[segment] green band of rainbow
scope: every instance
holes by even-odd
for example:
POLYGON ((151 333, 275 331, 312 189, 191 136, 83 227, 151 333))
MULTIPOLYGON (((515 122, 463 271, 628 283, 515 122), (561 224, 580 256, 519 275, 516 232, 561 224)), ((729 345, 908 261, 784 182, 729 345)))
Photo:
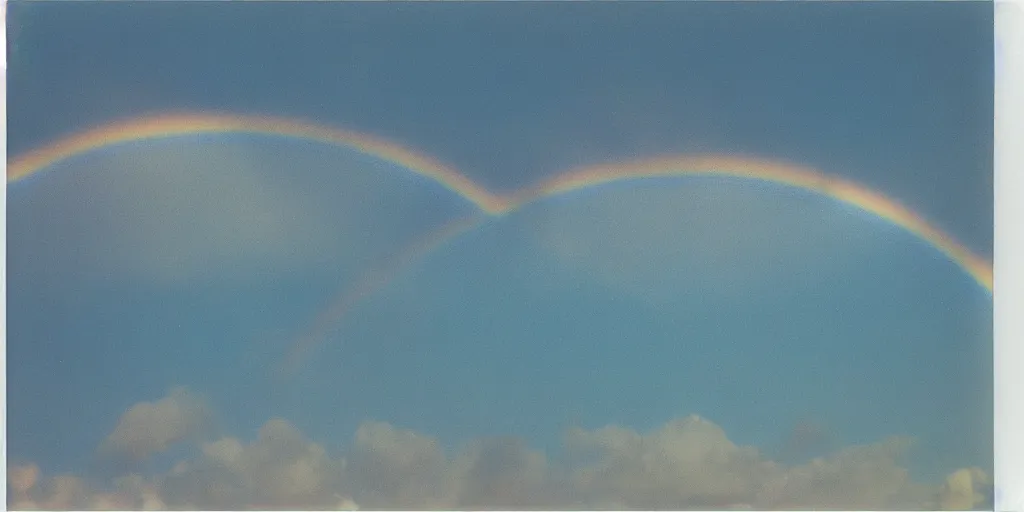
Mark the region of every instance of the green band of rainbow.
POLYGON ((458 172, 432 159, 385 140, 364 134, 292 120, 267 117, 203 114, 166 114, 117 122, 71 136, 16 158, 9 163, 7 173, 8 183, 16 182, 70 157, 115 144, 140 140, 209 133, 247 133, 303 139, 352 148, 375 157, 392 162, 435 181, 487 211, 502 206, 500 200, 458 172))
POLYGON ((908 208, 882 194, 853 182, 794 165, 726 156, 672 157, 643 160, 621 164, 594 166, 562 173, 537 185, 506 195, 494 194, 451 168, 388 141, 362 134, 298 121, 268 117, 199 114, 168 114, 114 123, 69 137, 14 159, 8 166, 8 183, 13 183, 72 156, 114 144, 147 139, 206 133, 249 133, 298 138, 347 147, 390 161, 435 181, 474 204, 489 215, 504 215, 539 199, 611 182, 665 176, 719 175, 768 181, 812 191, 867 211, 900 227, 933 246, 962 268, 984 289, 991 292, 993 288, 993 276, 991 264, 908 208))
POLYGON ((513 194, 505 206, 507 212, 540 199, 612 182, 658 177, 711 175, 735 177, 768 181, 814 192, 856 207, 879 217, 905 230, 934 247, 966 271, 977 283, 991 293, 993 286, 993 273, 991 264, 908 208, 882 194, 854 182, 790 164, 727 156, 676 157, 639 160, 620 164, 592 166, 561 173, 535 186, 513 194))

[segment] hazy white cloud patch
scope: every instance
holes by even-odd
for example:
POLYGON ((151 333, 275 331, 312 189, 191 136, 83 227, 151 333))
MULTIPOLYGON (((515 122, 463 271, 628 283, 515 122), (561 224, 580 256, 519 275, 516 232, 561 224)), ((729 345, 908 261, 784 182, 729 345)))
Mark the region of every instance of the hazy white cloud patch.
POLYGON ((988 488, 992 483, 991 477, 979 468, 971 467, 958 470, 948 476, 940 492, 938 506, 945 510, 962 510, 985 506, 987 499, 986 495, 980 491, 988 488))
POLYGON ((563 474, 558 468, 552 468, 544 454, 529 448, 524 441, 518 438, 507 437, 476 441, 469 444, 453 463, 460 482, 459 507, 477 509, 543 508, 557 505, 572 506, 571 493, 567 493, 563 474))
POLYGON ((400 429, 386 423, 370 422, 360 426, 355 435, 352 453, 352 467, 347 475, 353 486, 358 489, 357 500, 364 507, 381 508, 394 507, 403 508, 443 508, 455 506, 454 494, 457 483, 448 470, 448 462, 436 439, 412 431, 400 429))
POLYGON ((329 457, 322 445, 309 440, 294 426, 282 419, 271 419, 260 429, 256 439, 249 444, 230 436, 201 445, 201 456, 194 460, 180 463, 159 481, 166 500, 174 508, 196 507, 205 509, 246 508, 307 509, 355 508, 350 499, 339 493, 345 463, 343 459, 329 457))
POLYGON ((121 416, 111 434, 104 440, 99 450, 102 455, 134 462, 141 461, 166 450, 172 445, 200 432, 210 419, 210 410, 203 400, 187 390, 179 387, 171 390, 165 398, 152 402, 142 402, 133 406, 121 416))
MULTIPOLYGON (((286 420, 273 419, 265 423, 251 442, 228 436, 198 444, 194 458, 178 462, 169 472, 153 476, 122 475, 98 489, 79 477, 64 475, 44 477, 34 464, 13 464, 8 468, 9 506, 15 509, 359 509, 863 509, 967 509, 984 507, 990 500, 990 479, 981 469, 969 467, 952 472, 943 482, 927 483, 915 481, 900 461, 911 442, 900 437, 846 449, 793 466, 770 460, 758 448, 734 444, 720 427, 703 417, 678 418, 646 433, 615 425, 588 430, 575 427, 566 433, 566 458, 555 461, 516 437, 470 440, 449 455, 434 437, 381 422, 366 422, 357 429, 347 453, 333 455, 286 420)), ((141 446, 143 454, 157 451, 172 436, 166 432, 143 439, 125 434, 163 414, 155 411, 171 409, 167 400, 135 406, 127 413, 111 438, 132 440, 123 446, 141 446)))
POLYGON ((101 274, 169 282, 278 267, 285 269, 308 263, 320 253, 338 249, 338 242, 329 229, 331 218, 312 201, 304 201, 300 190, 290 190, 283 181, 270 179, 276 169, 240 144, 201 144, 177 139, 146 147, 113 148, 91 155, 56 177, 33 207, 36 211, 17 213, 34 217, 34 230, 25 234, 26 243, 42 244, 54 238, 77 255, 64 266, 101 274))
POLYGON ((652 300, 673 295, 684 286, 735 298, 782 283, 826 281, 837 279, 868 250, 877 249, 879 241, 867 228, 864 220, 826 199, 803 193, 783 194, 763 188, 772 186, 750 180, 717 180, 694 179, 612 185, 557 197, 526 211, 523 217, 538 248, 569 270, 652 300))
POLYGON ((141 279, 163 283, 215 279, 258 279, 269 274, 365 264, 377 251, 401 248, 402 239, 424 215, 417 198, 432 197, 433 191, 406 179, 402 171, 339 148, 328 148, 321 152, 229 139, 213 142, 177 138, 154 143, 106 148, 69 163, 49 177, 45 190, 31 189, 19 193, 34 194, 24 208, 12 213, 23 221, 11 225, 24 255, 14 261, 29 264, 36 258, 59 258, 51 267, 109 278, 141 279), (54 255, 54 245, 63 249, 54 255))
POLYGON ((496 438, 471 441, 450 456, 444 453, 437 440, 429 436, 381 422, 367 422, 357 430, 346 474, 346 482, 357 502, 366 508, 416 508, 435 509, 468 508, 479 509, 540 507, 561 501, 555 499, 544 454, 529 449, 522 440, 515 438, 496 438))
POLYGON ((38 467, 33 464, 9 466, 8 477, 9 488, 8 507, 15 510, 163 510, 167 508, 160 495, 160 490, 153 484, 136 475, 121 476, 113 480, 106 490, 98 490, 92 487, 82 478, 69 475, 59 475, 47 478, 41 478, 38 467), (35 476, 28 480, 18 480, 26 474, 31 474, 35 476))
POLYGON ((684 504, 688 507, 717 508, 752 502, 760 485, 778 478, 784 473, 783 468, 762 458, 755 448, 737 446, 730 442, 721 428, 700 417, 692 417, 673 421, 658 430, 645 435, 623 427, 606 427, 594 431, 574 430, 569 433, 568 444, 573 451, 592 452, 593 462, 574 472, 574 485, 601 507, 654 509, 673 508, 684 504))
POLYGON ((835 508, 850 509, 906 509, 934 508, 936 489, 914 483, 905 468, 900 465, 904 452, 909 446, 909 440, 900 438, 893 438, 874 444, 847 448, 827 457, 814 459, 807 463, 790 468, 763 488, 757 497, 756 503, 761 507, 780 509, 835 508))

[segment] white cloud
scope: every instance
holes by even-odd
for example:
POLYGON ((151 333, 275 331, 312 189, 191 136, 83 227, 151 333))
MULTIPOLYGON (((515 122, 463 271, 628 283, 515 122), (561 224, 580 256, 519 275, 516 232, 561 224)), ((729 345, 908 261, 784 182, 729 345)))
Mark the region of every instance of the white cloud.
POLYGON ((543 508, 559 505, 570 506, 563 473, 550 466, 544 454, 530 449, 521 439, 508 437, 479 440, 468 444, 452 464, 452 473, 457 475, 459 492, 457 506, 466 509, 496 509, 543 508))
POLYGON ((637 182, 560 197, 523 213, 537 247, 573 272, 654 300, 677 292, 683 287, 697 287, 703 291, 740 297, 768 286, 799 281, 835 279, 868 250, 877 249, 879 238, 868 229, 866 220, 826 199, 802 193, 786 194, 760 189, 766 185, 740 180, 719 182, 692 180, 654 186, 637 182))
POLYGON ((15 466, 9 469, 8 476, 8 484, 11 492, 16 496, 23 495, 35 486, 39 477, 39 468, 34 465, 27 465, 23 466, 15 466))
MULTIPOLYGON (((255 441, 248 444, 234 438, 227 437, 201 445, 201 456, 195 460, 181 463, 160 480, 165 499, 172 507, 180 508, 186 505, 203 509, 260 508, 291 509, 321 509, 338 507, 351 499, 338 493, 345 460, 330 458, 322 446, 307 439, 290 423, 281 419, 272 419, 261 428, 255 441)), ((342 508, 352 508, 353 504, 342 508)))
POLYGON ((992 483, 988 475, 979 468, 974 467, 960 469, 948 476, 939 496, 939 506, 945 510, 961 510, 984 506, 985 496, 979 492, 979 488, 984 488, 992 483))
POLYGON ((351 465, 347 475, 354 487, 360 491, 354 495, 358 504, 370 508, 446 508, 455 506, 453 480, 448 468, 448 462, 436 439, 414 432, 396 428, 386 423, 371 422, 361 425, 355 435, 351 465))
POLYGON ((471 441, 450 457, 445 454, 436 439, 408 430, 400 429, 383 422, 367 422, 358 429, 346 476, 347 483, 356 501, 367 508, 466 509, 497 509, 537 507, 558 503, 546 459, 543 454, 529 449, 521 440, 513 438, 496 438, 471 441))
POLYGON ((255 509, 514 509, 518 508, 661 509, 961 509, 984 506, 989 480, 983 470, 969 467, 952 472, 943 484, 917 483, 899 462, 910 441, 899 438, 850 448, 792 467, 768 459, 754 447, 735 445, 720 427, 704 418, 690 415, 645 433, 617 425, 590 430, 575 428, 566 434, 567 459, 556 463, 515 437, 471 440, 449 457, 433 437, 380 422, 367 422, 358 428, 348 455, 330 456, 322 445, 306 438, 295 426, 282 419, 268 420, 251 443, 229 437, 201 444, 195 458, 178 462, 169 473, 147 478, 132 474, 119 477, 102 489, 90 488, 81 478, 65 475, 42 479, 35 465, 11 465, 8 474, 11 509, 255 509))
POLYGON ((901 438, 893 438, 876 444, 846 448, 828 457, 815 459, 805 464, 788 469, 780 478, 774 480, 759 493, 757 502, 766 508, 797 509, 813 508, 844 509, 907 509, 934 508, 934 497, 936 490, 913 482, 906 469, 899 465, 901 457, 908 446, 909 441, 901 438))
POLYGON ((430 191, 410 181, 408 187, 395 187, 395 180, 405 179, 400 170, 384 170, 381 163, 358 158, 355 152, 325 146, 324 151, 289 150, 287 145, 266 147, 257 142, 224 139, 214 143, 183 138, 129 146, 115 146, 69 161, 42 188, 23 190, 33 199, 13 213, 12 232, 18 242, 14 260, 20 272, 37 259, 56 259, 46 269, 109 278, 145 279, 165 283, 211 279, 252 279, 276 273, 311 269, 332 269, 371 262, 376 252, 401 248, 423 217, 422 206, 413 199, 431 196, 430 191))
POLYGON ((781 467, 763 459, 754 448, 737 446, 730 442, 721 428, 696 415, 671 422, 659 430, 646 435, 620 427, 608 427, 589 432, 577 429, 570 432, 568 442, 574 451, 592 451, 594 461, 574 472, 574 483, 583 493, 596 501, 595 505, 647 509, 674 508, 680 506, 704 508, 721 508, 735 503, 750 502, 761 484, 779 478, 784 471, 781 467))
POLYGON ((141 461, 166 450, 173 444, 199 432, 209 420, 209 410, 202 400, 183 388, 174 388, 163 398, 154 402, 142 402, 135 405, 122 415, 113 431, 100 446, 100 453, 107 456, 126 459, 133 462, 141 461))

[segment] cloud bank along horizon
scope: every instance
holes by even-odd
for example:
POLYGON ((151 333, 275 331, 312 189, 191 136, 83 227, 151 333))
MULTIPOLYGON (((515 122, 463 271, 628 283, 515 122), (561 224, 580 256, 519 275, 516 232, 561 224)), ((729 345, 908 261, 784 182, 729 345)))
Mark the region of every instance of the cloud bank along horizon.
POLYGON ((294 344, 289 359, 293 364, 300 353, 307 351, 325 331, 342 318, 351 305, 372 294, 406 268, 437 248, 494 218, 504 216, 543 199, 612 183, 669 177, 716 176, 763 181, 808 191, 854 207, 889 222, 928 244, 958 266, 990 295, 993 289, 992 264, 914 211, 881 193, 849 180, 788 163, 736 156, 670 156, 591 166, 556 173, 550 178, 507 194, 495 193, 478 184, 464 174, 433 159, 381 138, 303 121, 271 117, 199 113, 158 115, 119 121, 84 131, 16 157, 8 165, 8 183, 13 184, 45 170, 54 164, 81 154, 128 142, 201 134, 249 133, 307 140, 348 148, 394 163, 443 186, 475 206, 481 213, 448 223, 422 237, 339 294, 314 321, 312 327, 294 344))
POLYGON ((80 477, 64 473, 45 474, 36 463, 14 460, 9 467, 9 507, 20 510, 303 509, 353 510, 364 509, 704 509, 718 507, 729 509, 964 510, 985 505, 991 479, 981 468, 963 465, 930 480, 916 480, 902 464, 911 439, 891 437, 834 451, 808 462, 793 464, 779 462, 757 448, 731 438, 720 425, 699 415, 679 416, 641 430, 617 424, 567 430, 560 453, 539 449, 515 437, 480 437, 450 448, 430 433, 385 421, 365 420, 357 426, 342 451, 327 445, 283 417, 270 418, 250 435, 198 435, 216 409, 203 396, 178 386, 161 398, 137 402, 123 412, 99 447, 110 454, 148 460, 179 446, 189 446, 192 452, 173 457, 174 465, 154 473, 80 477))

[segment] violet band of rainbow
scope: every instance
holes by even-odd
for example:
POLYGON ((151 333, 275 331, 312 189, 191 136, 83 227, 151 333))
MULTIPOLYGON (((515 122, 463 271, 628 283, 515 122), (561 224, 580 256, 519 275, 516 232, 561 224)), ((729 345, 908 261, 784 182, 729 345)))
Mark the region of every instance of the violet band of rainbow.
POLYGON ((450 167, 387 140, 363 134, 301 121, 271 117, 210 114, 165 114, 112 123, 76 134, 15 158, 8 164, 8 183, 14 183, 73 156, 119 143, 203 133, 251 133, 305 139, 333 145, 345 146, 397 164, 410 171, 433 180, 472 203, 491 217, 505 215, 537 200, 608 183, 655 177, 714 175, 761 180, 808 190, 853 206, 886 220, 931 245, 960 267, 979 285, 990 293, 994 290, 992 264, 917 213, 883 194, 852 181, 798 166, 765 160, 730 156, 671 156, 587 167, 560 173, 540 183, 506 195, 495 194, 450 167))

